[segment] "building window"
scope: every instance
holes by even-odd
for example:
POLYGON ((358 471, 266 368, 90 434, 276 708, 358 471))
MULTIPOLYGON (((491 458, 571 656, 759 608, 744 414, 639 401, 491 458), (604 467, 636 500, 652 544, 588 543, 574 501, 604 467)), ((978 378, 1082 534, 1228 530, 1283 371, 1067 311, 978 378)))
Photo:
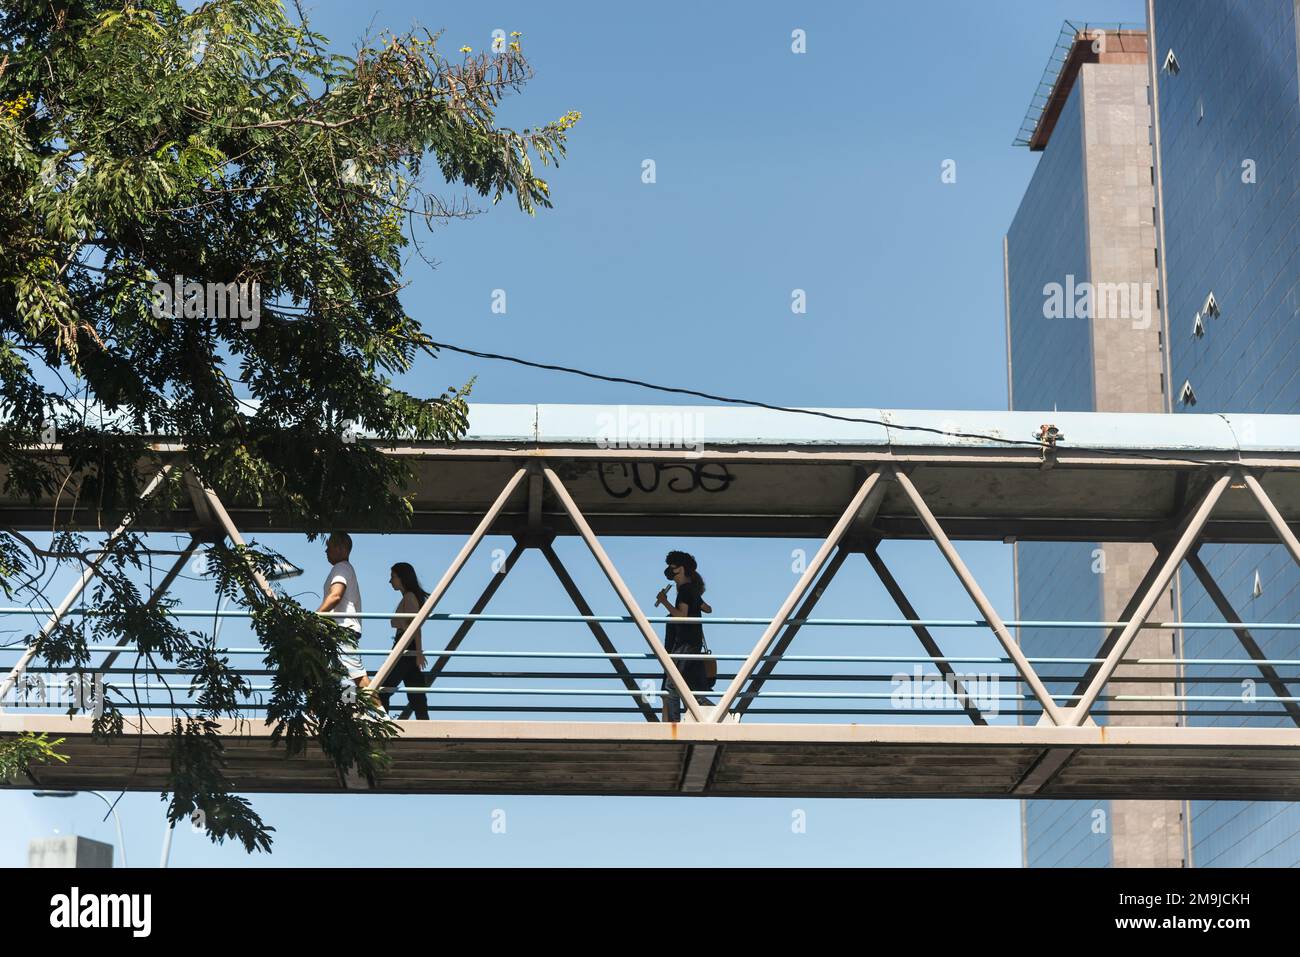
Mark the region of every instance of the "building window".
POLYGON ((1198 339, 1204 336, 1205 330, 1202 314, 1198 311, 1194 318, 1192 333, 1194 338, 1198 339))
POLYGON ((1163 69, 1171 75, 1177 75, 1180 70, 1180 65, 1174 52, 1171 47, 1168 51, 1163 63, 1163 69))
POLYGON ((1179 394, 1180 401, 1186 406, 1193 406, 1197 403, 1194 391, 1189 380, 1185 380, 1179 394))
POLYGON ((1208 295, 1202 308, 1201 314, 1207 316, 1211 316, 1217 319, 1221 315, 1219 306, 1212 291, 1208 295))

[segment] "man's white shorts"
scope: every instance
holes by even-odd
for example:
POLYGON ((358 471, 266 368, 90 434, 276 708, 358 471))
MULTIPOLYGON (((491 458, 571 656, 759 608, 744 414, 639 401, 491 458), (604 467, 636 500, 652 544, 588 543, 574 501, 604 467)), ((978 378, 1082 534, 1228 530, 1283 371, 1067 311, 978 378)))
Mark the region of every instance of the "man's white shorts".
POLYGON ((357 635, 355 640, 341 648, 340 660, 347 673, 349 679, 354 680, 367 677, 367 670, 358 656, 346 654, 344 648, 355 652, 361 636, 357 635))

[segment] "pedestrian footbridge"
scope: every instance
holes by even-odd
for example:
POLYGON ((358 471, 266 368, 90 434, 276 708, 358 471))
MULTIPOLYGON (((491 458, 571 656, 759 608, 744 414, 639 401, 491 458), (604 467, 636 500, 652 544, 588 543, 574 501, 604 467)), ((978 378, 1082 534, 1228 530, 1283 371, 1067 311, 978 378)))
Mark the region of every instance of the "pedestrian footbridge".
MULTIPOLYGON (((1270 655, 1300 623, 1243 619, 1199 552, 1222 543, 1283 549, 1300 585, 1300 416, 885 411, 872 409, 784 411, 708 407, 476 406, 468 436, 454 443, 410 443, 382 450, 411 465, 413 520, 400 534, 456 536, 464 543, 393 651, 371 652, 370 671, 382 684, 423 625, 431 720, 412 721, 403 689, 392 697, 401 732, 379 791, 655 795, 1300 800, 1300 660, 1270 655), (660 638, 665 620, 642 609, 604 545, 618 536, 819 539, 792 588, 750 616, 706 617, 720 677, 712 693, 693 696, 660 638), (997 610, 956 547, 962 541, 1119 543, 1145 556, 1126 603, 1113 620, 1024 620, 997 610), (972 602, 970 619, 928 619, 889 567, 888 544, 900 540, 929 542, 972 602), (491 600, 525 553, 539 553, 573 603, 572 615, 496 614, 491 600), (817 601, 839 574, 872 575, 898 609, 896 618, 818 618, 817 601), (623 610, 598 616, 553 544, 560 536, 580 539, 623 610), (487 536, 510 536, 514 547, 482 579, 480 596, 467 610, 442 607, 450 584, 487 566, 467 561, 487 536), (1180 622, 1160 602, 1178 576, 1195 576, 1220 613, 1214 621, 1180 622), (1183 656, 1177 635, 1192 628, 1233 635, 1235 653, 1215 660, 1183 656), (657 691, 664 671, 686 702, 682 722, 661 721, 657 691), (1079 654, 1047 656, 1031 638, 1058 628, 1077 637, 1079 654), (474 625, 486 620, 521 636, 509 644, 475 642, 474 625), (801 651, 801 642, 828 629, 847 637, 834 653, 801 651), (907 653, 873 654, 872 634, 907 634, 907 653), (952 634, 980 634, 992 650, 978 655, 946 644, 952 634), (547 645, 560 631, 587 644, 547 645)), ((75 677, 131 692, 126 733, 110 742, 94 739, 86 709, 44 707, 21 691, 58 682, 64 670, 42 660, 40 638, 70 614, 97 571, 91 559, 75 588, 34 634, 2 651, 0 736, 32 730, 63 738, 68 762, 34 765, 7 787, 166 789, 170 720, 196 711, 194 676, 172 666, 135 674, 119 647, 92 647, 93 663, 75 677)), ((272 503, 248 502, 186 474, 189 501, 184 507, 151 510, 149 498, 165 473, 185 470, 184 449, 158 438, 139 509, 111 516, 57 500, 0 498, 0 522, 15 530, 183 531, 191 541, 151 597, 163 596, 194 551, 209 541, 293 531, 272 503)), ((227 647, 252 684, 247 702, 221 722, 229 778, 240 792, 321 792, 358 790, 317 751, 287 759, 260 715, 268 685, 259 647, 227 647)), ((241 610, 175 609, 177 616, 241 616, 241 610)))

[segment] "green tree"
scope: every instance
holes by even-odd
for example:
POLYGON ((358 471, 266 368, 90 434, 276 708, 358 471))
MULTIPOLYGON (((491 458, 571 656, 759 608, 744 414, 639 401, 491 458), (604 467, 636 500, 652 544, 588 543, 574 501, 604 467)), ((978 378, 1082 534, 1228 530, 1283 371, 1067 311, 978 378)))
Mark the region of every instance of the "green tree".
MULTIPOLYGON (((441 53, 438 35, 419 30, 363 42, 355 56, 329 52, 328 40, 273 0, 213 0, 188 13, 172 0, 7 0, 0 10, 0 459, 10 489, 112 512, 133 508, 153 453, 145 436, 176 436, 187 448, 186 465, 225 498, 255 501, 314 534, 350 522, 397 528, 409 515, 405 469, 365 442, 350 442, 343 423, 356 422, 387 440, 453 438, 465 430, 467 385, 418 396, 394 385, 421 355, 437 351, 400 302, 404 256, 420 252, 419 230, 482 211, 441 195, 454 186, 495 202, 508 195, 527 213, 550 206, 548 186, 533 166, 558 162, 577 113, 522 132, 497 124, 498 105, 532 76, 516 33, 496 51, 441 53), (260 291, 260 322, 161 310, 152 284, 176 278, 260 291), (57 428, 58 452, 33 453, 48 422, 57 428), (84 414, 87 402, 108 414, 102 419, 84 414)), ((87 643, 124 641, 146 661, 195 670, 199 706, 174 716, 170 819, 201 810, 213 840, 237 839, 249 849, 270 849, 270 830, 247 802, 229 793, 215 720, 235 714, 247 684, 202 634, 179 627, 166 599, 150 607, 135 585, 146 544, 129 533, 108 550, 83 617, 35 640, 41 660, 77 671, 92 665, 87 643)), ((269 570, 277 557, 265 549, 216 547, 208 555, 220 593, 248 608, 273 678, 267 720, 292 754, 317 741, 335 763, 373 780, 394 727, 368 700, 343 693, 337 626, 280 596, 269 598, 254 585, 253 569, 269 570)), ((50 562, 86 562, 92 543, 66 529, 46 550, 11 528, 0 532, 0 583, 10 595, 32 595, 50 562)), ((125 701, 110 695, 95 732, 121 735, 125 701)), ((158 493, 165 502, 185 493, 175 472, 158 493)))
POLYGON ((11 780, 33 763, 66 762, 68 758, 58 753, 57 748, 65 740, 61 738, 50 741, 46 734, 23 733, 12 738, 0 740, 0 780, 11 780))

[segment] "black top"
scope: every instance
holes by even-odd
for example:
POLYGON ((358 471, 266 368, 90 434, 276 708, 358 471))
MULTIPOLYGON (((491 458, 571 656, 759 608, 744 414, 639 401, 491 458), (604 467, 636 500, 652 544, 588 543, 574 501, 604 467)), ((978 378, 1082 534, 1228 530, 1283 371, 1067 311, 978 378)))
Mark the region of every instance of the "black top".
MULTIPOLYGON (((666 626, 666 642, 669 653, 688 647, 698 650, 701 646, 703 641, 703 629, 701 623, 677 623, 669 622, 666 626)), ((674 608, 684 603, 687 607, 688 617, 701 617, 702 596, 697 586, 692 582, 688 582, 677 586, 674 608)))

